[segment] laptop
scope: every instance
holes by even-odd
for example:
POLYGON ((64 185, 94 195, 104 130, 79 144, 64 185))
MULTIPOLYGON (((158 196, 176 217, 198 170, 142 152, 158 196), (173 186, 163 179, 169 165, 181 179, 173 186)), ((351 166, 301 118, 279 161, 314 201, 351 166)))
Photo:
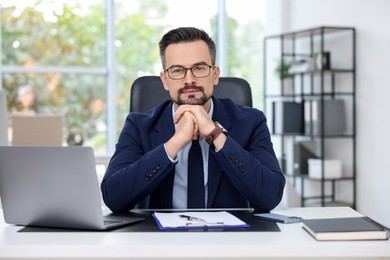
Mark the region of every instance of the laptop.
POLYGON ((101 197, 96 170, 94 153, 91 147, 39 146, 0 146, 0 195, 2 203, 5 222, 9 224, 32 226, 65 228, 95 230, 105 230, 139 222, 145 218, 135 217, 103 216, 101 197))

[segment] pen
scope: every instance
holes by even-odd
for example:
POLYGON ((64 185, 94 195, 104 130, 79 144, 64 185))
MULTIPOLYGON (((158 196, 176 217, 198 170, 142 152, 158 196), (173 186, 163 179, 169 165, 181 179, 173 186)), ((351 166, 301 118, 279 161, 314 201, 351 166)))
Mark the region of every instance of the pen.
POLYGON ((206 220, 196 217, 185 215, 179 215, 179 218, 183 218, 188 220, 190 221, 203 222, 207 222, 206 220))

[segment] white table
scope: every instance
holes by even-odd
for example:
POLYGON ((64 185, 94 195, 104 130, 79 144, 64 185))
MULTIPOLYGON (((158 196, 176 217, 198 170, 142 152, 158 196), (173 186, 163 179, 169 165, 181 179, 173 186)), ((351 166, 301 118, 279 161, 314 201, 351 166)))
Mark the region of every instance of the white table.
MULTIPOLYGON (((180 259, 192 257, 206 259, 232 259, 287 258, 306 259, 320 258, 353 258, 390 259, 390 241, 346 241, 318 242, 302 229, 302 223, 288 224, 278 224, 282 232, 134 232, 130 233, 112 232, 68 232, 54 233, 50 232, 38 233, 16 232, 23 227, 5 224, 1 213, 0 226, 0 258, 25 259, 33 258, 40 259, 52 259, 56 258, 67 259, 162 259, 180 259)), ((336 208, 293 208, 274 212, 276 213, 300 216, 307 219, 314 218, 347 217, 362 216, 358 212, 346 207, 338 207, 336 208)))

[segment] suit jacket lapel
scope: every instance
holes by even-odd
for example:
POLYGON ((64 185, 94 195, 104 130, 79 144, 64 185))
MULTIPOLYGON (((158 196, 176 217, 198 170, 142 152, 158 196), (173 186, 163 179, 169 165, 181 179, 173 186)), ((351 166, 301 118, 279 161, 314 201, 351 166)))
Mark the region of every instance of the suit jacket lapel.
MULTIPOLYGON (((222 177, 222 172, 221 167, 219 167, 217 162, 211 152, 209 152, 208 180, 208 192, 207 207, 211 207, 212 205, 217 191, 222 177)), ((231 125, 230 118, 221 101, 217 99, 213 98, 214 106, 213 116, 212 117, 214 122, 217 121, 228 131, 231 129, 231 125)), ((209 149, 214 149, 211 145, 209 149)))
POLYGON ((163 110, 158 118, 157 122, 156 122, 154 127, 150 134, 151 134, 151 138, 152 146, 153 148, 167 141, 171 138, 175 131, 173 122, 172 111, 172 107, 171 105, 167 105, 163 110))
MULTIPOLYGON (((163 110, 151 134, 151 143, 153 148, 167 141, 171 138, 175 131, 173 122, 172 111, 172 105, 167 105, 163 110)), ((172 170, 165 179, 161 182, 159 190, 159 201, 161 201, 161 208, 172 208, 172 199, 175 170, 172 170)))
MULTIPOLYGON (((213 203, 216 193, 218 189, 219 185, 222 175, 222 171, 220 167, 219 168, 215 158, 210 154, 209 155, 208 176, 208 192, 207 203, 207 207, 211 207, 213 203)), ((214 148, 209 148, 212 149, 214 148)))

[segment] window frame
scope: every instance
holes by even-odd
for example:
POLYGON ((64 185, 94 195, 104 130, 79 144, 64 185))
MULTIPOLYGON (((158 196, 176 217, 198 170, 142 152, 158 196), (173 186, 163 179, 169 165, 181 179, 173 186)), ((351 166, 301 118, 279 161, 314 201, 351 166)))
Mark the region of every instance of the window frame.
MULTIPOLYGON (((0 48, 0 89, 3 89, 3 74, 14 73, 26 74, 31 73, 41 74, 54 73, 82 75, 98 75, 106 77, 106 119, 107 126, 106 139, 107 155, 112 155, 115 150, 115 145, 117 141, 118 128, 117 121, 116 94, 117 96, 115 68, 116 67, 115 46, 115 19, 114 14, 115 4, 115 0, 101 0, 104 7, 104 12, 106 31, 105 39, 106 41, 106 56, 104 66, 99 67, 71 66, 56 66, 26 67, 2 64, 2 48, 0 48)), ((219 39, 217 49, 218 66, 221 68, 221 76, 227 76, 227 48, 229 44, 226 39, 227 29, 226 0, 218 0, 217 12, 218 18, 217 25, 216 38, 219 39)), ((2 25, 0 22, 0 43, 2 43, 2 25)))

